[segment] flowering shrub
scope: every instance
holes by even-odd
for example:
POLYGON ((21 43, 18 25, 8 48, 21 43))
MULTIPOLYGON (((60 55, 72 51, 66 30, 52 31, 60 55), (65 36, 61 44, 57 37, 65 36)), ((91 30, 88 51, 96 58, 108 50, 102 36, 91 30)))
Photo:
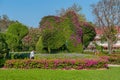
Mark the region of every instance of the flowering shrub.
POLYGON ((6 68, 20 68, 29 69, 33 68, 48 69, 67 69, 65 70, 70 69, 78 69, 76 70, 83 69, 94 69, 101 68, 105 68, 109 67, 107 65, 107 60, 105 59, 99 58, 101 59, 48 59, 34 60, 27 59, 25 60, 7 60, 4 66, 6 68))

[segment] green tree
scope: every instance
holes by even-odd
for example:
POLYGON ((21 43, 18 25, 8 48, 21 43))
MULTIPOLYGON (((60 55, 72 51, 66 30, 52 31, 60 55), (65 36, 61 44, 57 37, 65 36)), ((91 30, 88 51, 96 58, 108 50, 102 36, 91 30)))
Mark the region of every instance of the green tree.
POLYGON ((90 23, 86 22, 84 22, 82 26, 83 34, 83 38, 82 36, 83 40, 83 42, 82 40, 84 48, 88 48, 87 47, 92 40, 93 42, 95 35, 96 37, 96 31, 95 33, 94 25, 90 23))
POLYGON ((43 52, 43 47, 44 49, 42 38, 42 36, 40 36, 38 41, 36 45, 36 51, 39 52, 43 52))
MULTIPOLYGON (((64 15, 60 17, 54 16, 48 16, 44 17, 40 23, 40 27, 42 31, 41 34, 42 32, 42 39, 44 48, 47 48, 48 52, 51 52, 52 49, 58 49, 58 50, 62 47, 66 47, 66 49, 67 49, 71 52, 78 52, 77 49, 78 51, 78 47, 81 48, 82 48, 81 45, 82 29, 80 26, 79 22, 78 17, 74 11, 70 11, 64 15), (77 46, 76 47, 77 50, 73 49, 75 50, 71 50, 71 48, 73 46, 73 47, 77 46), (71 39, 72 35, 75 35, 72 37, 76 37, 75 38, 74 40, 71 39), (74 44, 76 44, 76 40, 78 44, 77 45, 74 46, 74 44), (70 44, 71 44, 73 45, 71 46, 70 44), (64 45, 66 46, 63 46, 64 45)), ((80 52, 82 49, 79 50, 79 51, 80 52)))
POLYGON ((24 25, 18 22, 14 22, 16 23, 11 24, 8 28, 6 33, 9 34, 10 32, 11 35, 15 35, 17 38, 19 46, 18 45, 18 50, 22 49, 22 40, 24 37, 25 36, 26 36, 28 32, 28 28, 24 25))
POLYGON ((61 47, 61 46, 65 44, 66 38, 65 40, 66 37, 64 35, 65 30, 64 29, 62 26, 60 21, 62 21, 61 18, 60 18, 56 16, 48 16, 44 17, 40 23, 41 26, 40 27, 42 30, 41 34, 42 32, 42 38, 44 47, 47 48, 47 49, 50 54, 51 50, 52 49, 57 49, 61 47))
POLYGON ((89 42, 93 40, 95 35, 95 31, 92 25, 86 25, 82 22, 79 21, 79 18, 75 11, 69 10, 71 11, 68 11, 63 15, 59 17, 57 16, 47 16, 43 17, 40 23, 41 34, 42 38, 40 39, 43 45, 43 49, 47 50, 50 54, 50 52, 56 50, 60 51, 62 49, 66 50, 70 52, 82 52, 83 50, 83 45, 84 43, 86 47, 89 43, 89 42), (86 40, 83 44, 83 32, 84 34, 84 39, 86 40), (83 27, 85 28, 82 28, 83 27))
POLYGON ((19 46, 19 40, 17 36, 10 33, 6 33, 6 35, 5 39, 7 44, 8 44, 8 48, 13 52, 16 51, 16 50, 19 46))
POLYGON ((5 59, 9 52, 8 50, 8 46, 6 42, 5 41, 5 35, 1 33, 0 34, 0 67, 2 67, 4 65, 5 59))

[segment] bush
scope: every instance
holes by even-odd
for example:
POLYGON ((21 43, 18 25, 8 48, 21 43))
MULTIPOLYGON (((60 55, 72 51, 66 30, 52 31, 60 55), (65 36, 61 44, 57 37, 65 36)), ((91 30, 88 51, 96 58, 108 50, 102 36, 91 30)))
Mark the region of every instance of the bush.
POLYGON ((42 36, 40 36, 38 42, 36 44, 36 51, 41 53, 42 51, 43 53, 43 47, 42 36))
POLYGON ((120 54, 113 54, 109 55, 109 63, 112 64, 120 64, 120 54))
POLYGON ((11 60, 12 59, 28 59, 30 54, 29 52, 21 52, 23 53, 19 52, 13 52, 15 53, 10 53, 11 60))
POLYGON ((0 59, 0 67, 3 67, 5 62, 5 59, 0 59))
POLYGON ((34 60, 27 59, 25 60, 26 59, 22 60, 7 60, 4 67, 7 68, 16 68, 29 69, 33 68, 48 69, 78 69, 76 70, 83 69, 94 69, 101 68, 105 68, 109 67, 107 65, 107 60, 105 59, 99 58, 101 59, 52 59, 46 60, 48 59, 34 60))
POLYGON ((75 44, 74 42, 68 41, 68 45, 67 43, 68 46, 67 47, 69 52, 73 52, 82 53, 83 52, 83 48, 82 43, 80 44, 75 44))

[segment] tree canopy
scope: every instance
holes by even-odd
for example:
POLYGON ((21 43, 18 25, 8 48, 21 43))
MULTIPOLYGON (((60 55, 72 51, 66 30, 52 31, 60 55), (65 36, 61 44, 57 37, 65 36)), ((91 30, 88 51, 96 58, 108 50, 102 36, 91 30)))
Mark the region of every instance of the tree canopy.
MULTIPOLYGON (((47 16, 43 17, 40 23, 41 35, 40 40, 39 38, 39 43, 40 43, 44 44, 42 45, 43 49, 47 49, 47 50, 49 53, 54 50, 58 50, 63 49, 68 51, 69 52, 82 52, 83 48, 83 44, 85 44, 86 48, 88 46, 89 42, 93 40, 95 36, 95 31, 92 24, 91 26, 87 21, 85 25, 84 23, 79 21, 79 18, 75 11, 70 10, 72 11, 68 11, 63 15, 59 17, 57 16, 47 16), (83 31, 84 33, 84 37, 85 35, 84 39, 88 39, 83 43, 83 31), (89 27, 87 28, 82 28, 84 27, 89 27), (88 29, 89 31, 85 30, 88 29)), ((38 43, 37 46, 39 46, 38 43)))

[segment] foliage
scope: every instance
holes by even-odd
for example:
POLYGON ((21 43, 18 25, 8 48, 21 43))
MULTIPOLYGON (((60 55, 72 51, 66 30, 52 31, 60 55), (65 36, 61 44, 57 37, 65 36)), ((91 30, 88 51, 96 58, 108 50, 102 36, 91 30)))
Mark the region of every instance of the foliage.
POLYGON ((6 57, 9 52, 8 50, 8 46, 6 42, 5 41, 5 35, 1 33, 0 34, 0 67, 4 65, 4 62, 6 57))
POLYGON ((86 46, 90 43, 89 42, 93 40, 95 36, 95 31, 92 24, 85 22, 87 23, 80 22, 78 16, 75 12, 71 10, 70 12, 70 10, 68 11, 63 15, 59 17, 57 16, 47 16, 43 17, 40 23, 41 32, 43 47, 43 49, 45 49, 50 53, 52 51, 59 50, 57 51, 62 50, 66 50, 70 52, 81 52, 83 51, 83 40, 87 40, 84 43, 86 46), (85 36, 83 39, 83 29, 84 31, 84 36, 85 36))
POLYGON ((95 28, 94 30, 94 25, 90 24, 92 23, 85 22, 82 24, 83 36, 83 42, 84 48, 88 48, 87 47, 92 40, 93 40, 96 35, 95 28))
POLYGON ((43 45, 42 40, 42 36, 40 36, 38 41, 36 45, 36 51, 41 52, 43 51, 43 45))
MULTIPOLYGON (((17 40, 19 40, 16 42, 20 45, 16 48, 18 49, 22 49, 22 40, 24 36, 28 33, 28 28, 24 25, 18 22, 14 22, 16 23, 11 24, 8 28, 6 33, 17 37, 17 39, 15 41, 15 39, 14 37, 15 42, 17 40)), ((9 38, 12 39, 14 38, 9 38)), ((12 40, 11 39, 11 41, 12 41, 12 40)))
POLYGON ((10 24, 14 23, 15 21, 10 20, 8 16, 7 15, 4 15, 0 16, 0 32, 5 32, 10 24))
POLYGON ((113 54, 109 55, 109 63, 112 64, 120 64, 120 54, 113 54))
POLYGON ((61 10, 57 10, 58 16, 62 16, 69 12, 70 11, 74 11, 77 15, 80 22, 82 22, 86 21, 85 14, 84 16, 81 12, 82 10, 81 6, 78 5, 74 3, 71 7, 69 7, 66 9, 62 8, 61 10))
POLYGON ((67 47, 70 53, 71 52, 82 52, 82 39, 83 33, 82 29, 80 25, 80 23, 78 19, 77 14, 73 11, 68 11, 65 15, 61 16, 70 20, 69 25, 70 29, 72 32, 70 35, 70 36, 67 41, 67 47))
POLYGON ((17 36, 20 40, 28 33, 28 28, 24 25, 18 22, 16 22, 12 24, 8 27, 7 33, 10 33, 17 36))
POLYGON ((66 32, 69 32, 70 32, 68 28, 68 24, 66 20, 66 22, 62 22, 65 21, 64 19, 56 16, 47 16, 45 17, 44 17, 40 23, 41 26, 40 27, 42 30, 41 34, 42 32, 42 37, 43 47, 48 49, 46 50, 50 53, 52 49, 58 49, 64 45, 66 41, 66 38, 68 38, 68 33, 66 34, 66 32), (66 24, 66 28, 65 26, 66 24), (66 31, 65 33, 65 29, 66 31))
POLYGON ((29 31, 29 33, 22 39, 23 45, 24 50, 33 50, 34 49, 35 51, 35 47, 38 40, 41 34, 41 29, 37 28, 30 28, 29 31))
POLYGON ((67 47, 69 52, 75 52, 79 53, 83 51, 83 47, 81 43, 80 45, 75 39, 73 43, 71 39, 70 41, 67 42, 67 47))
POLYGON ((19 45, 19 41, 17 36, 10 33, 6 33, 5 35, 6 35, 5 39, 7 44, 8 44, 8 48, 12 51, 16 51, 16 49, 17 49, 19 45))
POLYGON ((53 59, 49 60, 51 59, 47 60, 43 59, 44 60, 40 59, 42 60, 29 60, 31 59, 27 60, 7 60, 4 67, 9 68, 20 68, 29 69, 33 68, 48 69, 67 69, 65 70, 72 69, 78 69, 76 70, 83 69, 89 69, 104 68, 108 68, 107 64, 107 60, 105 59, 100 58, 100 59, 95 60, 91 59, 77 59, 79 60, 73 59, 53 59))
POLYGON ((114 41, 115 43, 118 36, 117 35, 117 30, 115 30, 115 26, 119 26, 120 24, 120 15, 117 14, 120 14, 120 6, 119 6, 120 4, 120 0, 113 0, 115 1, 111 0, 102 0, 97 3, 92 5, 93 10, 93 14, 95 15, 97 25, 101 27, 102 27, 104 37, 105 37, 108 43, 108 46, 109 54, 113 53, 112 52, 112 48, 114 41))
POLYGON ((30 53, 28 52, 13 52, 11 53, 10 54, 10 59, 29 59, 29 57, 30 53))

